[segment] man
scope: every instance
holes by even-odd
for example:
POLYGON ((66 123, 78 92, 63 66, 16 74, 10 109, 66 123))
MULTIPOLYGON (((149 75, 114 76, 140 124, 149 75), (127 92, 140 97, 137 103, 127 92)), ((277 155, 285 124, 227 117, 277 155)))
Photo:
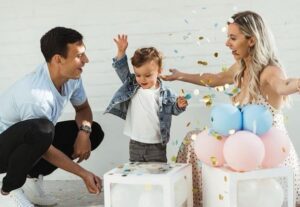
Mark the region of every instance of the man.
POLYGON ((54 205, 56 200, 43 192, 42 181, 43 176, 48 175, 58 168, 68 171, 82 178, 89 192, 97 195, 101 188, 101 181, 99 177, 81 167, 78 163, 89 158, 91 151, 99 146, 104 136, 103 132, 99 124, 93 122, 92 113, 82 84, 81 75, 84 65, 89 62, 88 58, 85 53, 85 46, 80 33, 72 29, 61 27, 56 27, 47 32, 41 39, 41 50, 47 62, 37 67, 36 71, 27 75, 1 94, 0 121, 0 173, 7 173, 3 179, 0 200, 1 206, 30 206, 34 204, 43 205, 54 205), (56 123, 68 101, 71 102, 76 112, 75 120, 56 123), (72 159, 78 159, 76 164, 72 159))

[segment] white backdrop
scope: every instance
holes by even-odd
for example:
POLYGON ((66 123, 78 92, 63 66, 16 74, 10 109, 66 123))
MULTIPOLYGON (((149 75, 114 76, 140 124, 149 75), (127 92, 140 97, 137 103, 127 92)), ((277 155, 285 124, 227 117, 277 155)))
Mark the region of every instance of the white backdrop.
MULTIPOLYGON (((300 2, 293 0, 267 0, 263 1, 257 0, 148 0, 89 0, 85 1, 73 0, 53 0, 49 1, 41 0, 0 0, 0 70, 0 92, 25 74, 33 70, 43 59, 39 47, 39 40, 42 35, 51 28, 57 26, 71 27, 81 32, 84 36, 90 63, 86 65, 83 75, 85 86, 96 121, 100 122, 106 133, 105 140, 93 155, 91 159, 82 164, 100 175, 117 164, 128 160, 128 138, 122 135, 123 121, 110 115, 103 115, 103 111, 120 83, 111 66, 111 59, 115 54, 116 50, 112 39, 119 33, 125 33, 129 35, 129 43, 128 54, 130 57, 136 48, 146 46, 154 46, 161 50, 165 56, 164 63, 165 72, 169 68, 178 68, 187 72, 220 71, 222 67, 230 65, 233 61, 230 52, 225 46, 226 34, 221 31, 229 17, 235 12, 245 10, 253 10, 265 17, 275 36, 281 59, 287 71, 288 76, 300 77, 298 58, 300 46, 300 12, 300 2), (196 64, 198 60, 208 61, 208 66, 196 64), (216 59, 213 55, 216 51, 219 55, 216 59), (203 41, 198 39, 204 37, 203 41)), ((168 153, 169 159, 175 156, 180 143, 187 131, 197 127, 201 128, 208 124, 208 117, 210 109, 205 107, 199 100, 202 96, 211 92, 207 89, 190 84, 179 82, 166 83, 178 93, 181 88, 190 93, 199 88, 201 96, 193 97, 186 113, 174 118, 171 135, 173 140, 169 143, 168 153), (190 122, 189 128, 185 126, 190 122)), ((285 109, 286 115, 286 123, 293 141, 298 152, 300 152, 299 130, 297 128, 296 119, 300 112, 299 95, 292 95, 293 103, 291 109, 285 109)), ((74 178, 68 174, 58 171, 49 178, 59 179, 74 178)), ((69 105, 61 119, 73 118, 72 109, 69 105)), ((217 94, 216 102, 228 101, 227 97, 221 94, 217 94)))

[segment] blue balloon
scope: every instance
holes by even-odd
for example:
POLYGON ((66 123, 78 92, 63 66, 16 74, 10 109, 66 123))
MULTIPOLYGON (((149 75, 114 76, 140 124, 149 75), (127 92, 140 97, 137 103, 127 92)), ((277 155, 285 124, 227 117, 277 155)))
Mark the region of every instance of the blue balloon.
POLYGON ((261 135, 265 133, 272 127, 273 117, 271 113, 268 109, 268 108, 262 105, 253 104, 249 104, 242 108, 243 120, 243 129, 249 131, 250 131, 258 135, 261 135))
POLYGON ((221 104, 214 106, 211 113, 211 117, 212 129, 221 135, 226 136, 230 135, 229 134, 230 130, 234 130, 237 131, 242 129, 242 115, 240 110, 236 107, 230 104, 221 104))

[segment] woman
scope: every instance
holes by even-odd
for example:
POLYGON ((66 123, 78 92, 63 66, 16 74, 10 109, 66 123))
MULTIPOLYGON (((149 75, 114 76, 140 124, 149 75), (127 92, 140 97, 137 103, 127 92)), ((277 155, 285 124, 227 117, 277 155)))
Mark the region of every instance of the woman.
MULTIPOLYGON (((228 38, 225 45, 230 48, 235 59, 236 63, 227 71, 216 74, 205 73, 203 74, 189 74, 181 72, 175 69, 170 70, 171 74, 161 77, 165 80, 169 81, 178 80, 211 87, 220 86, 227 84, 235 84, 241 91, 231 100, 238 105, 243 105, 249 103, 258 103, 263 104, 269 108, 273 115, 273 126, 278 127, 285 130, 281 109, 287 100, 287 96, 300 91, 300 79, 292 78, 286 78, 285 74, 280 64, 275 52, 273 39, 271 34, 261 17, 256 13, 249 11, 234 14, 228 23, 228 38)), ((283 165, 291 167, 294 171, 295 179, 295 186, 297 206, 300 205, 300 179, 299 160, 291 142, 291 152, 286 160, 283 165)))

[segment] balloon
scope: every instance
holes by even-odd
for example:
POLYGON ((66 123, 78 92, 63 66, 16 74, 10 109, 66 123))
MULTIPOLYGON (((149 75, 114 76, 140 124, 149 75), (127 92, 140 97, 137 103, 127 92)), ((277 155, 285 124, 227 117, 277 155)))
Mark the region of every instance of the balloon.
POLYGON ((274 179, 262 179, 260 180, 251 180, 239 181, 238 184, 238 207, 281 207, 283 203, 284 199, 284 192, 280 184, 274 179))
POLYGON ((112 187, 111 194, 111 199, 112 207, 122 207, 127 206, 136 207, 138 203, 138 199, 142 188, 141 186, 126 184, 116 184, 112 187))
POLYGON ((258 135, 261 135, 265 133, 271 128, 273 120, 273 117, 270 111, 266 107, 262 105, 251 104, 242 108, 243 122, 243 130, 251 131, 252 132, 258 135))
POLYGON ((194 143, 194 149, 198 159, 210 166, 217 167, 222 166, 224 163, 223 148, 225 140, 223 137, 217 138, 209 134, 209 130, 205 130, 198 134, 198 135, 194 143))
POLYGON ((239 131, 234 134, 228 137, 225 142, 224 147, 223 154, 224 152, 224 157, 229 167, 230 167, 234 170, 239 171, 248 171, 253 170, 259 167, 263 160, 265 153, 264 145, 260 138, 256 135, 250 132, 246 131, 239 131))
POLYGON ((290 141, 288 135, 283 131, 277 128, 273 127, 268 131, 268 132, 260 136, 263 143, 264 143, 265 149, 265 155, 264 159, 262 163, 262 167, 266 168, 270 168, 275 167, 282 163, 288 155, 290 150, 290 141))
POLYGON ((259 193, 258 206, 261 207, 281 207, 283 203, 284 199, 284 192, 280 184, 274 179, 263 179, 259 181, 259 193))
POLYGON ((259 196, 258 187, 258 181, 256 180, 246 180, 244 181, 239 181, 238 184, 238 190, 237 194, 238 198, 238 207, 257 207, 257 197, 259 196))
POLYGON ((228 136, 231 129, 236 131, 241 129, 242 127, 242 115, 239 109, 236 107, 230 104, 221 104, 213 107, 211 114, 211 121, 213 130, 220 134, 224 136, 228 136))
MULTIPOLYGON (((150 189, 144 190, 140 196, 138 204, 138 207, 163 207, 163 193, 161 187, 155 186, 154 186, 150 189)), ((125 206, 127 205, 122 205, 125 206)))

